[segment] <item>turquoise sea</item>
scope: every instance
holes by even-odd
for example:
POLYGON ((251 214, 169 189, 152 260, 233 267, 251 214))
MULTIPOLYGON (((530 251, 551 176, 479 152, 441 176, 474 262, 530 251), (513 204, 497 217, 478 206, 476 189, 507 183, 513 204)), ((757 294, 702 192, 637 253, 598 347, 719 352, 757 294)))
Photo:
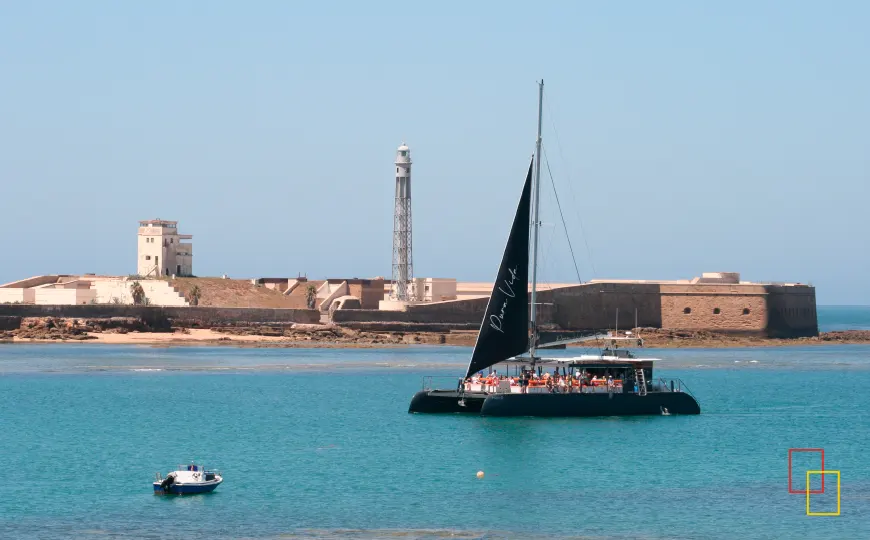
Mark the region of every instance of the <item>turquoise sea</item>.
MULTIPOLYGON (((702 415, 634 418, 554 419, 408 415, 406 405, 426 374, 457 377, 464 369, 470 349, 447 347, 339 350, 110 346, 80 344, 0 345, 0 453, 4 490, 0 502, 0 538, 624 538, 870 538, 870 475, 866 452, 870 430, 870 345, 773 348, 648 350, 661 359, 659 375, 682 377, 702 404, 702 415), (788 493, 788 448, 823 448, 826 470, 840 470, 841 516, 806 516, 806 495, 788 493), (151 478, 191 459, 222 470, 226 481, 212 494, 179 498, 152 495, 151 478)), ((794 453, 793 489, 803 490, 807 470, 820 468, 819 453, 794 453)), ((836 511, 836 476, 826 475, 825 493, 810 496, 813 512, 836 511)))
POLYGON ((870 306, 818 306, 817 313, 820 331, 855 330, 870 330, 870 306))

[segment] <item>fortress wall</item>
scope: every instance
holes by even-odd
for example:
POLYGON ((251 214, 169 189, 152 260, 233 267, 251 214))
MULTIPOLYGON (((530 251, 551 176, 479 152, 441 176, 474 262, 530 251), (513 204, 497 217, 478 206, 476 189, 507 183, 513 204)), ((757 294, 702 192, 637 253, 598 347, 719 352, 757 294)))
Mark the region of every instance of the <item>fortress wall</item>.
POLYGON ((364 309, 337 309, 332 314, 332 321, 336 324, 349 326, 353 323, 369 323, 378 322, 401 323, 407 323, 411 322, 408 311, 395 311, 364 309))
POLYGON ((412 315, 411 322, 426 323, 475 323, 479 325, 485 313, 489 298, 479 298, 468 300, 460 300, 413 305, 408 307, 408 312, 412 315))
MULTIPOLYGON (((618 329, 634 328, 636 309, 638 326, 680 330, 725 332, 742 334, 793 337, 818 335, 815 305, 815 290, 810 287, 774 286, 757 284, 651 284, 629 283, 593 283, 540 291, 538 311, 541 326, 559 330, 612 330, 616 324, 617 308, 619 317, 618 329)), ((471 327, 480 324, 488 298, 410 305, 406 311, 338 310, 333 315, 333 322, 344 325, 367 323, 461 324, 471 327)))
POLYGON ((600 330, 613 329, 617 324, 618 314, 618 329, 629 329, 635 327, 635 315, 638 326, 659 328, 662 324, 661 305, 661 297, 658 284, 602 283, 594 283, 561 288, 539 292, 538 297, 540 302, 552 304, 552 322, 561 329, 570 330, 600 330))
POLYGON ((350 280, 348 283, 349 294, 360 299, 360 302, 363 309, 377 309, 380 301, 384 299, 384 280, 371 280, 370 284, 362 283, 356 283, 350 280))
POLYGON ((463 301, 453 301, 425 304, 409 305, 405 311, 396 311, 369 309, 345 309, 333 311, 332 319, 336 324, 345 325, 356 323, 371 323, 376 322, 429 324, 434 323, 461 324, 474 324, 479 325, 484 313, 488 298, 463 301))
POLYGON ((673 285, 661 284, 662 329, 696 330, 756 334, 765 334, 768 322, 767 292, 762 285, 673 285))
POLYGON ((20 328, 21 324, 22 317, 18 316, 0 316, 0 331, 16 330, 20 328))
POLYGON ((173 307, 89 304, 85 305, 42 305, 6 304, 0 306, 0 316, 35 317, 90 318, 137 317, 147 322, 154 327, 165 327, 170 324, 175 326, 190 327, 228 326, 237 324, 296 323, 318 324, 321 316, 317 310, 274 308, 227 308, 194 306, 186 307, 173 307))
MULTIPOLYGON (((409 322, 425 323, 473 324, 479 326, 485 313, 489 298, 477 298, 475 299, 425 303, 408 306, 409 322)), ((541 325, 555 324, 554 317, 555 307, 551 305, 538 305, 538 318, 541 325)), ((539 294, 538 303, 549 303, 549 300, 542 300, 539 294)))
POLYGON ((818 321, 816 307, 815 287, 805 286, 793 286, 769 285, 765 287, 768 292, 768 307, 769 311, 768 334, 772 337, 802 337, 818 335, 818 321))
MULTIPOLYGON (((638 321, 640 325, 659 327, 662 318, 657 285, 613 284, 588 284, 550 290, 538 291, 538 318, 540 325, 573 330, 600 329, 612 328, 616 321, 616 308, 619 308, 620 328, 628 329, 634 326, 635 308, 638 308, 638 321)), ((479 326, 484 315, 488 298, 471 299, 411 305, 404 311, 356 310, 338 310, 333 313, 333 322, 342 325, 352 325, 358 323, 389 322, 427 324, 458 324, 479 326)))

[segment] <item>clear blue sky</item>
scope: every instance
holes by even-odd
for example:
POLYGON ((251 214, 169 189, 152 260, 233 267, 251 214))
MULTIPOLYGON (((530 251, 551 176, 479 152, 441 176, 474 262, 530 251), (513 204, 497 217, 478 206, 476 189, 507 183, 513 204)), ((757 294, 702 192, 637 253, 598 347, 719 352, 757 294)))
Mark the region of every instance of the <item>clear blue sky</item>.
MULTIPOLYGON (((343 277, 390 276, 394 157, 397 145, 407 140, 414 160, 414 258, 416 275, 474 280, 493 280, 534 143, 537 79, 547 82, 544 139, 583 278, 689 278, 703 271, 740 271, 745 279, 813 282, 820 303, 870 304, 870 152, 870 2, 684 2, 326 2, 4 2, 0 7, 0 212, 3 239, 0 282, 43 273, 135 273, 137 220, 157 217, 178 220, 182 233, 194 234, 194 270, 198 275, 343 277)), ((544 195, 543 280, 576 280, 549 187, 544 195)))

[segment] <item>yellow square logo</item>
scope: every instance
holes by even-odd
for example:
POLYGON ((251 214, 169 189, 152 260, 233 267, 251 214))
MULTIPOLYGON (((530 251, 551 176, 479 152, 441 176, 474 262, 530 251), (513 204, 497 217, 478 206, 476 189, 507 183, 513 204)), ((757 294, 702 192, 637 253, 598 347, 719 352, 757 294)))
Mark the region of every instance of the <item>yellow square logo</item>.
POLYGON ((840 470, 808 470, 806 473, 806 514, 809 516, 840 516, 840 486, 840 470), (827 475, 825 474, 835 475, 836 477, 837 499, 836 512, 815 512, 811 511, 811 497, 810 482, 812 474, 827 475))

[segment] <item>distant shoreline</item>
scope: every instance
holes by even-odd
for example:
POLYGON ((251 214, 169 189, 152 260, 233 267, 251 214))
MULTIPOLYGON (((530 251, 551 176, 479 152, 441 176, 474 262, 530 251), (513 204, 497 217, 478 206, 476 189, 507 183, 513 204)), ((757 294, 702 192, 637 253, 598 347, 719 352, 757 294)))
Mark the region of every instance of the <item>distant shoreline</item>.
MULTIPOLYGON (((335 335, 323 336, 318 332, 289 336, 277 336, 229 333, 208 329, 192 329, 172 332, 144 332, 110 333, 89 332, 73 336, 56 336, 52 338, 9 337, 0 340, 4 344, 84 343, 114 345, 143 345, 155 347, 196 346, 216 346, 250 348, 389 348, 422 345, 473 346, 477 333, 468 331, 443 334, 431 333, 407 333, 399 334, 349 331, 345 330, 329 331, 335 335)), ((821 333, 819 337, 805 338, 775 338, 723 335, 699 332, 691 333, 657 330, 643 336, 645 349, 778 347, 832 345, 870 344, 870 330, 850 330, 821 333)), ((594 342, 587 342, 581 345, 573 344, 569 348, 594 348, 594 342)))

